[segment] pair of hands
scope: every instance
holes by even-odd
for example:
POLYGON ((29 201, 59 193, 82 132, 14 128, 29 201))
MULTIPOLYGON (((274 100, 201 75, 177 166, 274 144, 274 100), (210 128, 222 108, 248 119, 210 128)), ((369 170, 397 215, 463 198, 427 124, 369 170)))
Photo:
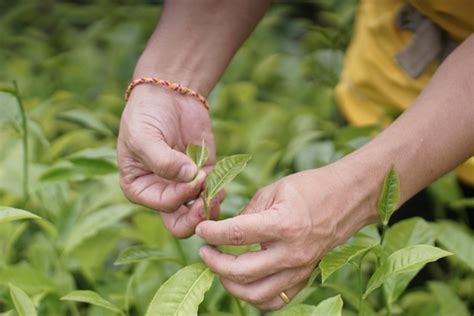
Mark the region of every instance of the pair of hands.
MULTIPOLYGON (((198 101, 155 86, 142 85, 136 87, 122 115, 118 145, 118 155, 121 187, 127 198, 136 203, 158 210, 166 227, 175 237, 184 238, 196 233, 211 245, 230 245, 261 244, 261 250, 236 256, 222 253, 208 244, 200 249, 200 255, 213 272, 217 274, 228 292, 264 310, 279 309, 284 304, 278 293, 284 291, 291 299, 304 287, 312 271, 325 253, 346 240, 360 228, 376 219, 376 212, 367 212, 368 205, 375 205, 369 196, 359 189, 341 199, 339 193, 347 190, 352 181, 340 176, 340 170, 333 165, 288 176, 260 190, 238 216, 220 221, 205 220, 203 204, 199 199, 193 203, 203 188, 206 172, 211 169, 215 161, 215 150, 209 114, 198 101), (201 172, 184 153, 187 144, 200 144, 203 138, 209 151, 209 160, 201 172)), ((211 217, 217 219, 219 212, 219 205, 224 197, 222 193, 211 203, 211 217)))

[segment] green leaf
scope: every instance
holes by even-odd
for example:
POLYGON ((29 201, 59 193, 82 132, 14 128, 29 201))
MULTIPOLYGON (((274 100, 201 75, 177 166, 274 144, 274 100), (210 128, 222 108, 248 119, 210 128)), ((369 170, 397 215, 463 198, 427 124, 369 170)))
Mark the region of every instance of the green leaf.
POLYGON ((425 245, 413 245, 415 246, 410 246, 397 251, 384 260, 378 269, 374 273, 368 282, 367 289, 364 295, 364 298, 368 296, 371 292, 380 286, 390 277, 419 269, 427 263, 432 262, 447 256, 451 255, 453 254, 436 247, 425 245))
POLYGON ((386 253, 390 254, 398 250, 412 245, 423 244, 427 244, 432 245, 434 242, 434 236, 431 228, 426 221, 419 217, 412 217, 414 218, 407 219, 397 223, 387 229, 383 245, 386 253))
POLYGON ((429 288, 434 295, 440 307, 440 316, 450 316, 454 315, 459 316, 470 316, 467 306, 456 294, 451 287, 446 284, 439 282, 429 282, 429 288))
POLYGON ((308 316, 317 315, 314 312, 316 308, 315 306, 303 304, 299 304, 283 310, 271 313, 270 315, 273 316, 308 316))
POLYGON ((449 208, 450 207, 454 209, 463 209, 469 207, 474 207, 474 198, 465 198, 463 199, 459 199, 454 201, 449 204, 449 208))
POLYGON ((450 221, 443 221, 436 223, 432 224, 436 233, 436 238, 439 243, 445 248, 450 251, 454 253, 456 257, 468 267, 472 270, 474 270, 474 238, 467 231, 464 226, 454 222, 450 221))
POLYGON ((341 282, 342 283, 331 283, 327 282, 322 286, 332 289, 341 295, 345 303, 347 303, 353 307, 358 311, 360 316, 375 316, 377 315, 367 300, 361 300, 359 303, 359 290, 350 287, 345 285, 341 282), (360 302, 361 306, 358 306, 360 302))
POLYGON ((217 163, 212 171, 208 176, 206 182, 206 200, 211 201, 224 186, 235 178, 245 167, 247 163, 251 158, 251 155, 241 154, 239 155, 235 155, 224 158, 217 163))
POLYGON ((149 306, 147 311, 146 316, 153 316, 157 315, 164 316, 170 315, 177 316, 186 316, 197 315, 199 305, 203 300, 205 294, 211 286, 215 275, 202 263, 195 263, 180 270, 172 276, 158 289, 149 306))
POLYGON ((346 243, 339 246, 334 249, 322 258, 319 266, 321 270, 322 278, 322 282, 326 281, 328 277, 348 263, 352 260, 373 248, 378 244, 375 240, 367 238, 358 238, 352 243, 346 243))
MULTIPOLYGON (((384 241, 384 254, 386 257, 396 251, 405 247, 420 244, 434 245, 434 237, 430 226, 421 218, 415 217, 397 223, 388 229, 384 241)), ((383 284, 386 300, 391 303, 395 302, 404 291, 412 279, 414 278, 421 268, 420 266, 419 268, 411 272, 388 278, 383 284)))
POLYGON ((23 219, 39 219, 40 217, 28 211, 20 209, 3 206, 0 206, 0 223, 4 223, 23 219))
POLYGON ((198 168, 200 168, 205 165, 208 159, 208 152, 203 140, 203 144, 201 145, 190 144, 187 146, 186 153, 190 158, 194 161, 198 168))
POLYGON ((104 308, 109 310, 123 315, 125 313, 121 309, 107 300, 102 297, 97 293, 93 291, 87 290, 79 290, 68 293, 66 296, 61 297, 61 300, 68 301, 82 302, 90 304, 104 308))
POLYGON ((341 316, 343 304, 343 301, 340 295, 338 295, 331 298, 329 298, 325 300, 318 304, 314 311, 311 315, 318 316, 316 315, 335 316, 341 316))
POLYGON ((140 245, 138 246, 133 246, 126 249, 121 253, 117 259, 114 264, 116 265, 120 265, 134 263, 146 260, 167 261, 173 261, 181 263, 180 259, 162 252, 159 248, 154 248, 140 245))
POLYGON ((113 135, 109 128, 105 124, 96 118, 98 117, 92 113, 88 112, 84 110, 69 110, 71 111, 64 112, 59 115, 59 118, 79 125, 96 131, 106 136, 110 136, 113 135))
POLYGON ((66 241, 64 250, 67 254, 80 244, 86 239, 93 236, 104 229, 114 225, 132 213, 136 207, 129 204, 119 204, 107 207, 90 214, 85 218, 74 226, 69 235, 69 237, 66 241))
POLYGON ((36 316, 37 314, 34 303, 30 297, 21 289, 17 287, 12 284, 9 284, 10 294, 16 310, 19 316, 36 316))
POLYGON ((383 225, 387 225, 390 218, 393 213, 397 208, 399 203, 400 195, 400 187, 399 178, 394 168, 391 167, 384 179, 382 192, 380 196, 377 204, 377 208, 383 225))
POLYGON ((14 90, 13 89, 10 91, 0 91, 0 128, 3 125, 9 125, 13 127, 15 131, 21 132, 21 120, 22 122, 21 114, 21 110, 14 90))

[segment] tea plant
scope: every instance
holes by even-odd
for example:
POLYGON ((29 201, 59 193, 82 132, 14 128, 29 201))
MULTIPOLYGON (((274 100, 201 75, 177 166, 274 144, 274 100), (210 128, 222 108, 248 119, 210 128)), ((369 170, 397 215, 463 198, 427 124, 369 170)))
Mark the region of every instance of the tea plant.
MULTIPOLYGON (((399 203, 400 190, 398 176, 392 167, 384 178, 382 191, 377 205, 382 225, 382 234, 380 238, 373 229, 372 235, 361 232, 349 242, 338 247, 323 257, 309 284, 321 273, 323 285, 330 276, 347 264, 352 264, 358 274, 359 284, 358 300, 354 304, 360 315, 377 315, 376 311, 366 299, 373 291, 382 286, 385 305, 384 314, 392 315, 392 305, 402 295, 409 283, 423 267, 428 263, 453 254, 428 244, 433 242, 429 228, 422 219, 412 219, 398 223, 394 228, 389 228, 388 223, 391 216, 395 211, 399 203), (364 258, 372 254, 375 258, 375 270, 370 277, 367 284, 363 285, 362 266, 364 258), (406 238, 396 228, 414 229, 424 225, 424 231, 408 231, 412 237, 406 238), (395 239, 402 236, 402 241, 395 239)), ((150 304, 146 315, 196 315, 200 304, 212 284, 213 275, 203 263, 196 263, 180 270, 161 286, 150 304)), ((319 315, 332 316, 342 315, 343 301, 340 294, 322 302, 317 306, 298 304, 292 304, 284 311, 272 313, 276 315, 319 315)), ((194 147, 187 153, 194 157, 206 157, 205 150, 194 147)), ((242 167, 234 163, 226 172, 229 179, 242 167)), ((213 173, 222 175, 220 178, 222 182, 225 177, 222 171, 215 171, 218 167, 222 169, 222 164, 217 163, 213 173)), ((461 305, 459 305, 459 312, 466 314, 461 305)), ((202 159, 197 159, 197 164, 202 166, 202 159)))
MULTIPOLYGON (((200 261, 197 252, 203 241, 195 236, 180 241, 168 233, 156 212, 133 205, 125 199, 119 188, 115 149, 117 130, 123 106, 123 92, 133 72, 133 68, 156 22, 161 7, 149 1, 120 2, 107 0, 96 2, 19 0, 8 4, 0 3, 0 209, 0 315, 81 316, 146 315, 152 302, 160 304, 158 289, 178 284, 179 291, 166 293, 166 297, 192 289, 188 307, 204 316, 261 315, 260 311, 229 295, 200 261), (173 276, 184 267, 194 280, 200 274, 203 287, 195 287, 173 276)), ((241 152, 252 154, 252 160, 233 181, 226 185, 226 199, 221 205, 221 219, 232 216, 245 205, 257 190, 288 174, 329 164, 365 144, 384 124, 357 128, 345 125, 334 101, 334 85, 338 80, 351 31, 357 1, 315 0, 302 5, 297 2, 287 5, 277 1, 236 56, 223 78, 210 96, 212 122, 219 158, 241 152)), ((474 301, 474 238, 469 224, 471 199, 464 196, 455 175, 451 172, 426 189, 427 203, 410 209, 419 216, 399 222, 392 218, 383 235, 381 227, 369 226, 327 255, 313 274, 307 287, 283 310, 275 313, 286 315, 308 314, 331 315, 331 310, 347 315, 386 315, 429 316, 468 315, 474 301), (454 254, 422 267, 415 264, 410 272, 386 269, 388 262, 398 263, 399 253, 413 255, 414 251, 401 249, 420 245, 437 246, 454 254)), ((196 146, 195 160, 201 165, 207 160, 196 146)), ((238 254, 247 248, 221 247, 222 251, 238 254)), ((422 253, 425 258, 433 259, 432 247, 422 253)))

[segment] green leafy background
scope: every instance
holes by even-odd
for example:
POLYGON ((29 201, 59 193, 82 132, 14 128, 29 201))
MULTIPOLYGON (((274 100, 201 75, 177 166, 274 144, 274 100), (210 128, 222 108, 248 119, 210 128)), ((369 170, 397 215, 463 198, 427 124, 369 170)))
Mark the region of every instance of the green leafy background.
MULTIPOLYGON (((34 308, 39 315, 144 315, 158 288, 183 266, 198 261, 197 250, 202 243, 197 237, 181 240, 172 239, 155 212, 131 204, 125 200, 118 185, 115 145, 123 103, 123 92, 130 78, 136 61, 157 21, 161 5, 144 1, 20 1, 0 1, 0 204, 10 209, 0 208, 0 313, 15 315, 34 308), (22 117, 17 98, 12 93, 12 80, 17 81, 28 119, 28 199, 24 193, 22 155, 22 117), (12 208, 28 210, 41 218, 19 211, 12 208)), ((353 27, 356 1, 316 0, 292 4, 276 2, 248 41, 243 46, 210 97, 211 111, 219 157, 246 152, 253 157, 246 169, 228 186, 222 217, 232 216, 248 201, 257 189, 290 173, 329 164, 366 143, 382 127, 377 125, 360 128, 347 126, 337 109, 333 89, 338 79, 353 27)), ((315 311, 333 311, 336 315, 385 314, 383 292, 388 291, 394 315, 468 315, 474 301, 474 237, 469 225, 471 199, 466 199, 454 175, 448 174, 425 190, 426 204, 412 211, 430 221, 418 219, 388 227, 383 247, 377 247, 363 260, 346 249, 363 249, 381 241, 376 227, 367 227, 334 256, 341 262, 329 274, 323 270, 324 283, 315 273, 316 281, 302 292, 281 315, 315 315, 315 311), (419 243, 438 246, 455 254, 425 267, 418 276, 404 274, 403 280, 390 280, 373 292, 362 305, 358 304, 359 286, 352 262, 359 265, 366 283, 374 271, 377 258, 387 258, 396 251, 419 243)), ((198 310, 203 315, 261 315, 254 308, 229 296, 215 279, 198 310)))

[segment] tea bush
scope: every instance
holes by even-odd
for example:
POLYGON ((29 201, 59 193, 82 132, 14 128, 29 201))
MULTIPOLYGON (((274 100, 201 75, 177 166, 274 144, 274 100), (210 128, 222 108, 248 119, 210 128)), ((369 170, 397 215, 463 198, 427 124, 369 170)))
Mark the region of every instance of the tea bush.
MULTIPOLYGON (((178 315, 189 315, 198 309, 201 315, 261 315, 253 307, 228 295, 196 255, 202 241, 196 237, 178 241, 167 232, 156 213, 127 202, 119 190, 115 146, 118 124, 124 103, 122 97, 135 63, 156 23, 160 6, 142 1, 71 1, 63 2, 20 0, 12 4, 0 2, 0 206, 0 285, 0 315, 160 315, 162 304, 191 293, 181 306, 178 315)), ((290 173, 329 164, 363 145, 382 127, 378 125, 361 128, 347 126, 337 110, 333 93, 342 65, 345 50, 351 35, 356 1, 318 1, 293 5, 276 3, 236 56, 224 77, 209 97, 218 154, 223 157, 239 153, 252 154, 252 160, 237 178, 226 186, 227 197, 222 206, 222 218, 233 216, 250 199, 257 189, 290 173)), ((326 256, 315 271, 307 286, 286 308, 274 315, 468 315, 474 301, 474 241, 469 222, 469 208, 474 202, 465 198, 453 173, 441 178, 426 190, 428 204, 412 213, 424 216, 386 223, 397 204, 396 171, 390 171, 379 206, 384 225, 367 227, 326 256)), ((226 251, 237 253, 246 249, 227 247, 226 251)))

